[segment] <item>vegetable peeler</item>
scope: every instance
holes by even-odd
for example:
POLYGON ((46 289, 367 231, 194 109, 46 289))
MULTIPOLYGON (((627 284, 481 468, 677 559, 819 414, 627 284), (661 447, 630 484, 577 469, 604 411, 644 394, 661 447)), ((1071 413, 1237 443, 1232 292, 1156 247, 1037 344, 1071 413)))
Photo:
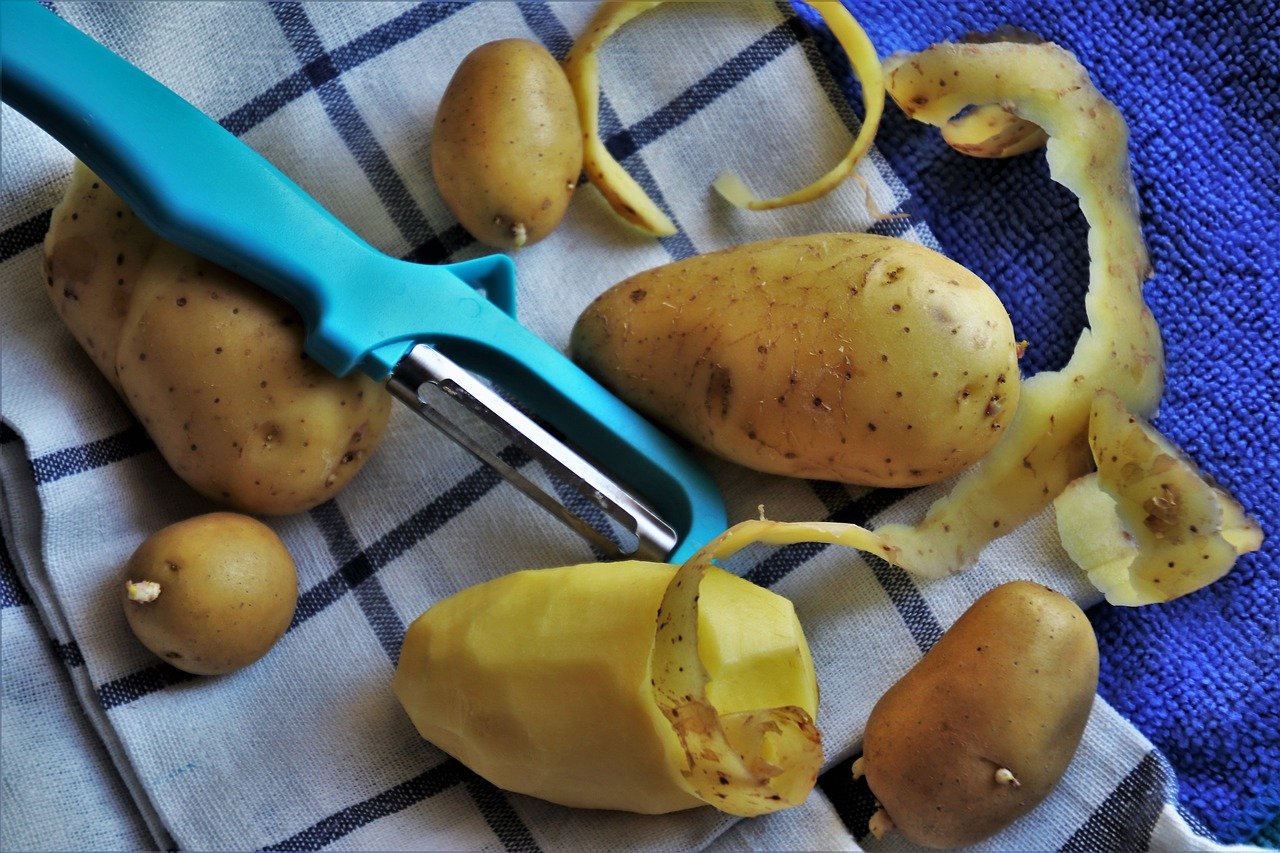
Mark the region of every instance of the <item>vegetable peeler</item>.
POLYGON ((499 254, 446 265, 423 265, 393 258, 370 246, 274 166, 185 100, 32 0, 0 1, 0 96, 62 143, 113 188, 149 227, 165 239, 225 267, 292 303, 305 321, 307 354, 338 377, 360 369, 608 555, 680 562, 726 527, 725 508, 714 482, 689 453, 515 319, 515 271, 511 258, 499 254), (551 477, 574 489, 583 499, 563 501, 490 450, 442 409, 460 403, 545 467, 551 477), (625 482, 606 474, 593 460, 604 460, 625 482))

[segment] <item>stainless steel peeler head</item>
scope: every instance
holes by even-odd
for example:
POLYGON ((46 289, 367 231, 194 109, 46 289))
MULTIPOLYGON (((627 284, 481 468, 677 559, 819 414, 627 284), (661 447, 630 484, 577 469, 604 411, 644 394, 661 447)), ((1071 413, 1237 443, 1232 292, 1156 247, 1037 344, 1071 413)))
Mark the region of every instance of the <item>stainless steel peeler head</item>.
POLYGON ((679 542, 676 531, 636 496, 480 380, 430 346, 418 344, 402 357, 387 380, 387 386, 395 397, 495 471, 595 547, 605 558, 630 558, 665 561, 679 542), (472 430, 462 427, 442 408, 460 405, 537 462, 551 477, 572 489, 583 501, 567 501, 552 493, 491 448, 472 430), (604 524, 604 518, 612 519, 622 530, 604 524))

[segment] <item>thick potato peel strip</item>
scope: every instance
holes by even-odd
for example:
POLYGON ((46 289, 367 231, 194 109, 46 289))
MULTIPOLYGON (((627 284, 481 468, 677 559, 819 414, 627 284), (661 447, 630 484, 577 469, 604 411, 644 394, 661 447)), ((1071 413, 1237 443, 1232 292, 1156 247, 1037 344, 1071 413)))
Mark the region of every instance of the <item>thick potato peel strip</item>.
POLYGON ((980 158, 1007 158, 1032 151, 1044 146, 1048 138, 1042 128, 1011 113, 998 104, 987 104, 948 121, 942 127, 942 135, 947 144, 961 153, 980 158))
MULTIPOLYGON (((652 236, 669 236, 677 231, 673 222, 609 153, 599 133, 599 82, 598 53, 604 42, 625 23, 661 4, 662 0, 608 0, 601 5, 583 35, 574 43, 563 65, 577 102, 584 141, 584 170, 589 180, 597 187, 615 213, 632 226, 652 236)), ((842 4, 833 0, 817 0, 808 4, 816 9, 846 53, 863 90, 864 114, 863 124, 844 159, 810 185, 780 197, 759 199, 735 173, 723 172, 714 183, 715 190, 736 206, 753 210, 769 210, 807 202, 824 196, 841 183, 870 148, 883 112, 884 96, 882 72, 875 49, 865 32, 842 4)))
POLYGON ((644 12, 661 4, 662 0, 616 2, 609 0, 601 4, 586 31, 574 44, 562 65, 576 98, 584 145, 584 170, 588 178, 602 194, 610 206, 624 221, 646 233, 655 236, 667 236, 677 233, 675 225, 613 157, 608 151, 600 135, 599 124, 599 103, 600 91, 597 53, 604 42, 623 25, 644 12))
POLYGON ((1085 436, 1094 392, 1103 388, 1116 392, 1130 411, 1146 416, 1155 410, 1163 387, 1163 349, 1157 324, 1142 298, 1142 284, 1150 273, 1129 166, 1126 125, 1116 108, 1099 93, 1072 53, 1050 43, 1032 45, 1001 42, 986 44, 937 44, 917 54, 895 55, 885 62, 887 92, 909 116, 941 127, 968 107, 998 104, 1005 112, 1045 130, 1050 175, 1076 194, 1089 227, 1090 270, 1086 306, 1089 328, 1083 332, 1069 362, 1061 371, 1037 373, 1024 384, 1018 410, 1002 441, 915 525, 887 525, 876 530, 880 538, 899 549, 899 562, 913 572, 934 578, 967 569, 985 545, 1039 512, 1072 481, 1093 468, 1085 436))
POLYGON ((1132 606, 1169 601, 1208 585, 1229 572, 1239 555, 1262 547, 1262 530, 1227 493, 1212 484, 1181 452, 1141 419, 1130 414, 1115 395, 1104 391, 1095 396, 1088 437, 1099 471, 1073 483, 1055 502, 1061 540, 1072 559, 1089 573, 1090 581, 1115 605, 1132 606))
POLYGON ((857 526, 832 523, 782 523, 762 520, 739 523, 703 547, 680 568, 668 586, 659 610, 652 664, 653 685, 656 702, 673 727, 689 763, 684 773, 695 794, 720 810, 740 816, 757 816, 801 803, 814 786, 822 761, 821 737, 807 711, 794 706, 758 710, 720 716, 707 698, 706 686, 710 678, 698 655, 698 607, 700 583, 715 559, 725 559, 750 543, 781 545, 810 541, 841 544, 891 557, 893 553, 870 532, 857 526))

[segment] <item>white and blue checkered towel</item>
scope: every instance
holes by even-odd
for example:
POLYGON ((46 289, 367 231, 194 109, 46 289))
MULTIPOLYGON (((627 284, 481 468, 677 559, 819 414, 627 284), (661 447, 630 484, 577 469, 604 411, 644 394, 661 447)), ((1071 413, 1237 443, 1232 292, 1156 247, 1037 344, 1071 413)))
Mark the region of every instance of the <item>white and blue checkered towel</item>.
MULTIPOLYGON (((735 568, 794 600, 808 633, 821 680, 827 768, 804 806, 766 818, 739 821, 706 808, 661 817, 573 810, 496 789, 417 736, 389 689, 405 626, 434 601, 460 588, 516 569, 587 561, 591 553, 492 474, 405 411, 396 411, 384 445, 345 493, 305 514, 270 521, 296 557, 302 589, 295 624, 268 657, 232 677, 192 678, 156 660, 131 636, 117 602, 117 571, 142 538, 165 524, 213 508, 170 473, 140 428, 60 324, 40 286, 41 239, 72 168, 68 153, 7 106, 2 121, 0 235, 2 568, 3 663, 1 849, 687 849, 904 849, 905 841, 867 837, 871 798, 848 774, 871 705, 981 592, 1010 578, 1034 577, 1091 606, 1099 598, 1060 551, 1049 512, 989 548, 973 572, 928 585, 835 548, 798 546, 761 553, 735 568)), ((645 240, 615 225, 595 189, 581 189, 558 232, 518 254, 520 319, 559 348, 581 308, 608 285, 656 264, 750 240, 830 230, 873 230, 939 246, 940 231, 921 220, 909 177, 876 150, 858 169, 878 208, 912 216, 877 222, 857 181, 810 205, 756 216, 729 209, 708 189, 719 169, 732 166, 766 194, 802 186, 842 156, 858 123, 823 40, 787 4, 680 4, 649 13, 620 32, 603 51, 603 117, 610 148, 675 217, 679 235, 645 240)), ((594 10, 594 3, 53 3, 56 12, 179 92, 269 158, 362 236, 389 253, 431 263, 484 253, 450 217, 433 186, 426 151, 433 112, 454 68, 468 51, 491 38, 530 37, 562 57, 594 10)), ((1061 785, 1041 807, 983 846, 999 849, 1214 849, 1249 836, 1213 835, 1179 798, 1176 755, 1167 755, 1099 698, 1079 752, 1061 785)), ((728 500, 732 520, 754 517, 761 502, 774 518, 873 522, 916 519, 938 489, 901 494, 774 478, 707 459, 728 500)), ((948 23, 949 5, 884 26, 896 4, 879 3, 864 21, 881 51, 924 48, 948 23)), ((1080 321, 1039 334, 1069 351, 1080 321)), ((1094 68, 1110 61, 1083 38, 1072 47, 1094 68)), ((987 201, 997 219, 1009 199, 995 192, 987 201)))

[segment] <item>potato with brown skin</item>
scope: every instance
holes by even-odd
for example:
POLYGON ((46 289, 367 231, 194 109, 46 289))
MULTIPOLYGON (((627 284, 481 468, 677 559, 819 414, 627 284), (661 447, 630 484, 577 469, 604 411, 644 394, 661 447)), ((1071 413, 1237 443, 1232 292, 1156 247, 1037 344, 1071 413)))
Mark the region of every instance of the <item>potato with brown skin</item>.
POLYGON ((54 212, 46 243, 46 290, 70 330, 137 415, 172 469, 201 494, 245 512, 283 514, 303 511, 337 494, 352 478, 379 442, 389 417, 391 397, 363 374, 337 379, 304 355, 302 320, 291 306, 235 275, 155 237, 95 175, 79 164, 68 192, 54 212))
POLYGON ((1013 416, 1019 397, 1018 348, 1007 312, 991 288, 964 267, 918 244, 876 235, 849 233, 777 239, 694 257, 638 274, 606 291, 585 310, 572 331, 571 350, 574 359, 633 406, 702 447, 738 463, 769 473, 878 486, 913 486, 937 481, 971 465, 994 445, 1013 416))
POLYGON ((524 39, 504 39, 479 46, 464 59, 448 85, 437 111, 431 142, 432 172, 445 205, 476 239, 502 249, 517 249, 543 239, 561 222, 582 170, 583 146, 574 97, 566 77, 554 58, 540 45, 524 39))
POLYGON ((174 666, 194 674, 224 674, 240 669, 262 658, 282 636, 292 621, 297 599, 297 577, 294 562, 281 540, 269 527, 249 517, 233 513, 210 513, 170 525, 153 534, 136 550, 127 564, 121 599, 131 630, 148 649, 174 666))
POLYGON ((84 165, 77 162, 69 188, 51 216, 51 226, 44 243, 44 268, 48 293, 59 316, 101 372, 118 391, 123 393, 116 375, 115 358, 136 280, 158 239, 132 211, 84 165))
POLYGON ((175 472, 207 496, 253 513, 284 514, 304 511, 339 491, 363 463, 385 426, 389 396, 366 378, 338 381, 317 363, 302 356, 303 325, 296 311, 270 294, 182 250, 160 242, 137 284, 117 356, 117 370, 126 398, 175 472))
POLYGON ((863 757, 855 764, 854 775, 864 774, 882 809, 872 820, 872 830, 880 833, 890 824, 913 842, 936 848, 963 846, 983 840, 1034 809, 1060 781, 1081 740, 1098 684, 1098 651, 1095 635, 1084 613, 1071 600, 1041 585, 1015 580, 981 595, 919 662, 878 701, 867 723, 863 757))

